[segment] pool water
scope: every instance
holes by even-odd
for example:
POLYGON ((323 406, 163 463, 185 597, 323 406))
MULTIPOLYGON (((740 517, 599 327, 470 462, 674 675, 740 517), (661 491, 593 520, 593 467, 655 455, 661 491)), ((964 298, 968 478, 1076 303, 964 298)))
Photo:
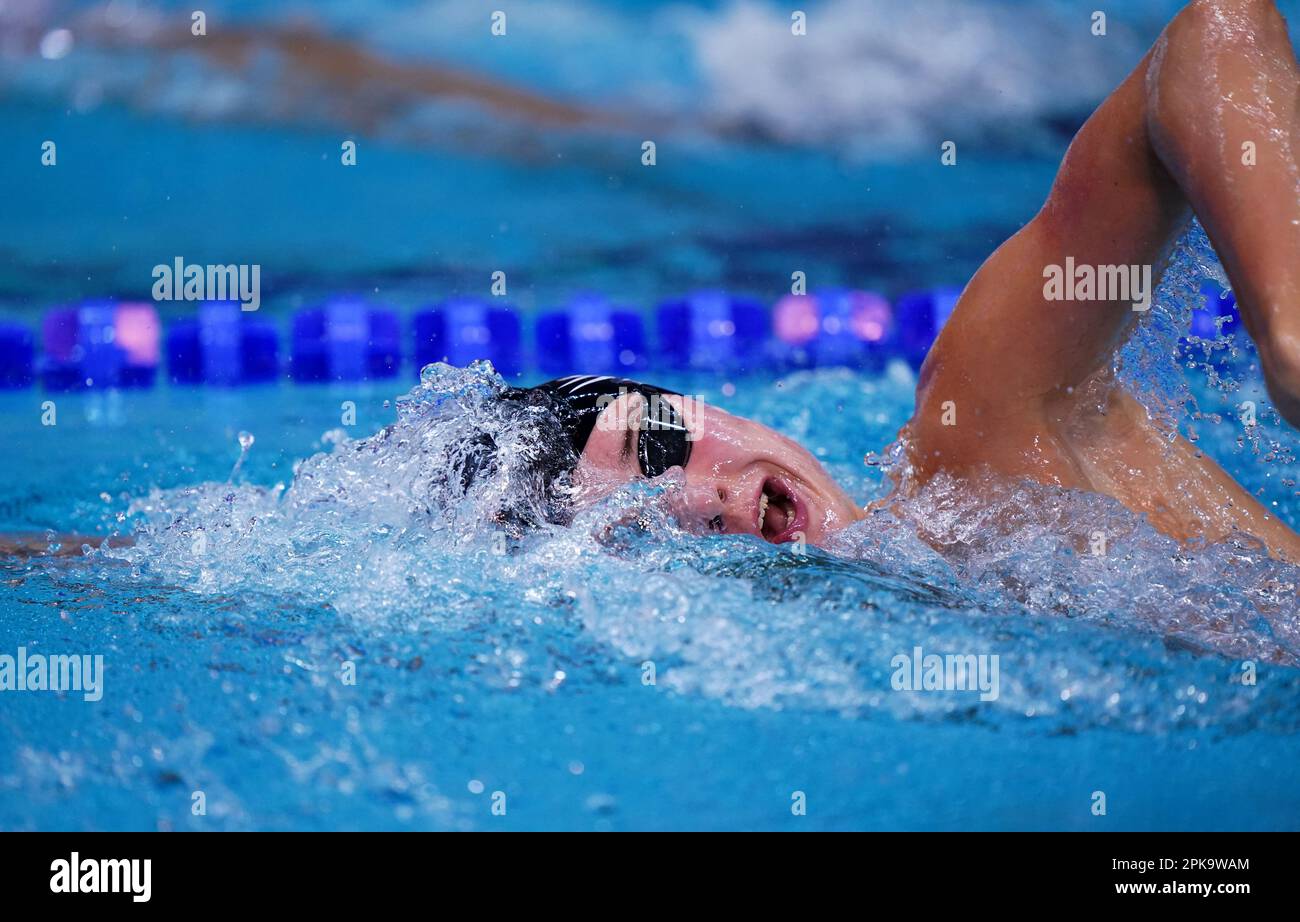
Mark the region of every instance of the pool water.
MULTIPOLYGON (((742 536, 702 538, 680 532, 662 500, 673 484, 634 485, 563 527, 504 538, 483 513, 510 483, 493 481, 462 499, 437 489, 436 474, 498 383, 490 369, 433 367, 403 400, 377 385, 61 396, 55 426, 40 426, 40 394, 4 395, 4 434, 12 448, 8 529, 56 523, 86 532, 135 531, 137 547, 98 550, 85 560, 6 562, 1 616, 7 647, 105 656, 103 701, 49 693, 6 694, 0 713, 0 824, 7 828, 289 828, 576 829, 1293 828, 1300 819, 1300 681, 1295 570, 1242 546, 1183 551, 1107 500, 1009 484, 981 502, 941 484, 900 512, 878 514, 842 534, 828 550, 776 548, 742 536), (997 693, 896 691, 896 656, 923 652, 998 656, 997 693), (943 555, 918 539, 912 523, 920 516, 955 542, 943 555), (1077 539, 1101 528, 1112 540, 1107 555, 1079 554, 1077 539), (983 527, 990 508, 1020 511, 1014 534, 983 527)), ((670 378, 668 383, 774 425, 807 443, 862 500, 882 493, 883 446, 910 412, 912 374, 899 365, 880 376, 833 369, 728 381, 670 378)), ((1247 349, 1210 386, 1201 368, 1146 383, 1200 408, 1199 437, 1244 480, 1295 512, 1283 431, 1266 420, 1253 446, 1230 413, 1214 423, 1207 412, 1257 386, 1247 349)), ((1195 234, 1122 365, 1128 374, 1186 313, 1177 290, 1206 258, 1206 243, 1195 234)))
MULTIPOLYGON (((946 482, 804 554, 742 538, 685 535, 666 512, 674 483, 631 486, 564 528, 503 537, 484 512, 515 487, 500 477, 459 498, 439 478, 499 381, 483 368, 433 368, 418 382, 74 393, 0 392, 0 530, 134 534, 135 548, 99 548, 83 559, 0 559, 0 652, 103 655, 103 696, 0 691, 0 829, 1293 829, 1300 825, 1300 572, 1246 547, 1179 548, 1106 499, 996 483, 982 499, 946 482), (997 694, 897 690, 897 658, 929 653, 997 657, 997 694)), ((564 130, 446 100, 414 100, 359 126, 343 93, 310 105, 274 61, 241 76, 198 56, 104 45, 78 24, 73 52, 50 60, 32 49, 65 18, 60 3, 42 1, 0 8, 0 120, 15 143, 0 146, 0 311, 34 325, 46 307, 90 297, 146 298, 156 263, 260 263, 272 321, 335 291, 361 292, 402 309, 483 289, 493 269, 510 271, 510 301, 528 317, 585 289, 640 307, 696 287, 723 287, 773 302, 799 268, 818 284, 899 291, 959 283, 1039 206, 1072 130, 1154 37, 1179 0, 1128 4, 1099 42, 1072 1, 862 4, 847 0, 812 3, 811 65, 784 56, 787 11, 763 4, 536 3, 519 10, 510 47, 463 38, 492 3, 314 3, 315 24, 384 54, 428 58, 584 107, 663 120, 659 166, 640 167, 640 125, 564 130), (961 168, 937 168, 932 137, 953 134, 961 168), (928 37, 957 21, 965 43, 932 54, 928 37), (51 134, 59 139, 58 171, 43 170, 32 152, 51 134), (337 167, 340 138, 359 139, 358 171, 337 167)), ((1203 235, 1193 229, 1152 311, 1116 362, 1131 386, 1289 522, 1299 522, 1294 435, 1270 409, 1249 342, 1230 324, 1213 340, 1182 347, 1201 278, 1222 276, 1203 235), (1259 426, 1241 426, 1242 401, 1257 403, 1259 426)), ((861 502, 885 494, 898 461, 887 448, 912 410, 914 372, 891 367, 649 377, 775 427, 810 447, 861 502)), ((274 31, 291 13, 259 0, 209 5, 213 20, 274 31)), ((110 18, 141 7, 72 4, 110 18)))

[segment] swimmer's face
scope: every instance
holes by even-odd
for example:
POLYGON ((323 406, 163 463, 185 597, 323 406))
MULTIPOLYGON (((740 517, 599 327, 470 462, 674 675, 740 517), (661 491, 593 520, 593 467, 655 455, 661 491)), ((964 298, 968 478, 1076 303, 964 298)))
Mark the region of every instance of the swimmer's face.
MULTIPOLYGON (((862 517, 862 513, 805 448, 768 428, 686 396, 668 395, 661 398, 671 403, 691 434, 690 455, 684 469, 686 490, 674 494, 675 512, 682 525, 692 531, 751 534, 777 544, 803 539, 816 545, 830 532, 862 517)), ((601 411, 574 473, 581 502, 598 499, 625 482, 645 476, 638 458, 638 433, 647 409, 646 396, 635 392, 619 395, 601 411)))

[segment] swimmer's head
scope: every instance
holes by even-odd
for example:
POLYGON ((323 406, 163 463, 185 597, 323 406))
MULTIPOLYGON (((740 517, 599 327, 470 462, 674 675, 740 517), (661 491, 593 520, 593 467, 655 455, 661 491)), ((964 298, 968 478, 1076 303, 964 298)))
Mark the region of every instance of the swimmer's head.
POLYGON ((690 531, 753 535, 776 544, 802 540, 816 544, 832 531, 862 516, 858 508, 805 448, 766 427, 686 396, 626 379, 591 376, 561 378, 531 389, 512 389, 508 399, 547 407, 557 431, 543 438, 550 443, 533 467, 554 495, 563 483, 563 506, 571 508, 598 500, 634 478, 653 479, 680 469, 685 488, 670 492, 678 521, 690 531))

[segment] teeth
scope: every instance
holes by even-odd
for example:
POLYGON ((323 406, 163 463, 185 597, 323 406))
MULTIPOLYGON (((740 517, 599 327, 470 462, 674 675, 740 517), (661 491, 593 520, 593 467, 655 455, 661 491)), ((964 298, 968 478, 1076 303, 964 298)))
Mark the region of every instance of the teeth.
POLYGON ((758 525, 760 530, 765 526, 765 518, 768 508, 769 502, 769 498, 765 491, 760 496, 758 515, 758 525))

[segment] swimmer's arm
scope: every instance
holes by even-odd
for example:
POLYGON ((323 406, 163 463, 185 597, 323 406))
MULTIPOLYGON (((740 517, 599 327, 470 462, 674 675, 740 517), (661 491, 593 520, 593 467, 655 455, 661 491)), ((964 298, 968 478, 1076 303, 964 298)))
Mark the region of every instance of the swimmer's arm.
POLYGON ((1045 270, 1072 258, 1076 266, 1151 266, 1153 285, 1169 249, 1194 209, 1226 267, 1246 327, 1258 345, 1267 381, 1280 413, 1300 427, 1300 74, 1284 20, 1269 0, 1198 0, 1182 10, 1135 69, 1083 126, 1068 150, 1045 206, 1033 220, 989 258, 972 280, 923 369, 922 387, 938 376, 950 389, 977 393, 972 409, 996 414, 1002 407, 1051 404, 1106 366, 1136 314, 1128 301, 1064 301, 1045 298, 1045 270))
POLYGON ((1148 122, 1154 147, 1204 226, 1229 275, 1245 327, 1257 345, 1269 392, 1279 412, 1294 426, 1300 427, 1300 72, 1284 19, 1268 0, 1238 0, 1234 2, 1206 3, 1179 16, 1157 43, 1148 78, 1148 122))
POLYGON ((1300 540, 1209 459, 1179 438, 1171 451, 1157 450, 1162 437, 1138 404, 1107 380, 1114 351, 1137 315, 1128 301, 1050 301, 1044 294, 1044 270, 1072 259, 1077 266, 1153 266, 1152 279, 1195 208, 1229 273, 1247 327, 1259 345, 1266 377, 1280 410, 1294 423, 1300 420, 1300 203, 1298 199, 1297 68, 1283 19, 1266 0, 1199 0, 1182 11, 1136 68, 1084 125, 1067 152, 1046 204, 1034 219, 990 257, 972 280, 922 369, 916 413, 909 426, 914 467, 921 481, 942 468, 958 473, 981 468, 1114 495, 1175 537, 1220 539, 1240 530, 1264 538, 1274 552, 1300 560, 1300 540), (1255 142, 1256 166, 1242 164, 1242 143, 1255 142), (956 425, 944 425, 944 409, 952 409, 956 425))
POLYGON ((1048 299, 1045 273, 1067 265, 1157 266, 1190 217, 1190 208, 1153 148, 1146 120, 1148 55, 1084 124, 1069 147, 1045 205, 1031 221, 989 257, 969 283, 921 369, 914 433, 923 441, 941 442, 944 467, 982 460, 1006 443, 1034 437, 1027 430, 1065 403, 1092 376, 1105 367, 1136 316, 1132 302, 1048 299), (938 428, 945 405, 955 410, 957 426, 938 428))
POLYGON ((40 557, 75 557, 83 555, 83 546, 100 547, 107 540, 110 547, 125 547, 134 545, 134 539, 129 536, 112 536, 107 539, 103 536, 87 536, 67 533, 53 534, 47 532, 39 534, 0 534, 0 556, 21 558, 40 557))

